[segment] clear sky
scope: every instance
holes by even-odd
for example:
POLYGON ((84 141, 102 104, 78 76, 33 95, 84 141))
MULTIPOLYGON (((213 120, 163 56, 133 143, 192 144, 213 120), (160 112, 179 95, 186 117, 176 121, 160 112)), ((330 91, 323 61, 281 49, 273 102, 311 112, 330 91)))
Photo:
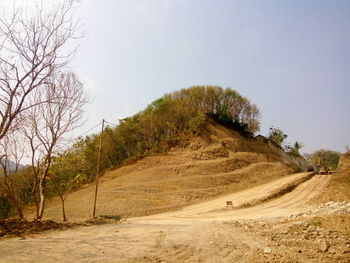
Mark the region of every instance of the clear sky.
POLYGON ((87 123, 80 129, 83 132, 96 124, 103 118, 115 123, 118 119, 137 113, 153 100, 169 92, 194 85, 218 85, 235 89, 248 98, 261 109, 261 134, 266 135, 272 125, 280 128, 287 133, 289 142, 301 141, 306 145, 302 152, 310 152, 323 148, 345 152, 345 146, 350 144, 350 1, 296 0, 284 1, 216 0, 82 0, 79 12, 87 35, 79 41, 81 46, 71 67, 76 71, 89 90, 92 101, 87 107, 86 115, 87 123))

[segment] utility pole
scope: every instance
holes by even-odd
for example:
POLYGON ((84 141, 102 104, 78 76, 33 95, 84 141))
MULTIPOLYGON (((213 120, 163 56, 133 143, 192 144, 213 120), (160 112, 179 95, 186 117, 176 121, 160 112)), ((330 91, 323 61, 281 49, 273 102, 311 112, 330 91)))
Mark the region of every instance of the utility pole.
POLYGON ((100 139, 99 143, 98 156, 97 162, 96 175, 96 180, 95 178, 96 183, 95 192, 94 201, 93 214, 93 218, 96 218, 96 205, 98 189, 99 181, 100 164, 101 154, 102 142, 104 127, 105 120, 103 118, 102 123, 102 125, 100 139))

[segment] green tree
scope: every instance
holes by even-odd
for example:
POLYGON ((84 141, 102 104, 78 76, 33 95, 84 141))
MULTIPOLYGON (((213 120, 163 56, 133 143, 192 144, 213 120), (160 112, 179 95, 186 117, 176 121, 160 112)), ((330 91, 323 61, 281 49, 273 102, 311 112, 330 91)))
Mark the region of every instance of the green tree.
POLYGON ((296 141, 293 145, 293 146, 288 145, 286 146, 286 150, 290 153, 297 155, 300 155, 300 149, 304 147, 304 144, 300 142, 296 141))
POLYGON ((318 150, 311 154, 309 160, 312 165, 316 167, 327 167, 332 169, 336 169, 338 165, 340 155, 342 155, 340 153, 335 151, 322 149, 323 150, 318 150))
POLYGON ((225 114, 232 120, 239 119, 242 123, 247 124, 248 130, 252 134, 258 131, 260 127, 260 121, 259 123, 260 114, 259 109, 246 98, 242 96, 236 91, 229 88, 225 89, 218 86, 195 86, 190 88, 180 90, 164 96, 177 102, 181 101, 187 109, 193 112, 198 112, 204 114, 216 114, 219 107, 225 107, 225 114))
POLYGON ((279 128, 271 127, 269 130, 268 139, 280 146, 281 146, 284 141, 288 136, 280 129, 279 128))
POLYGON ((83 162, 79 159, 79 155, 74 154, 71 152, 66 152, 57 157, 53 157, 53 163, 51 167, 48 179, 48 190, 58 195, 61 201, 62 211, 62 216, 64 223, 67 219, 65 208, 65 201, 69 194, 74 190, 80 187, 84 183, 86 182, 86 177, 80 172, 84 169, 82 168, 83 162))

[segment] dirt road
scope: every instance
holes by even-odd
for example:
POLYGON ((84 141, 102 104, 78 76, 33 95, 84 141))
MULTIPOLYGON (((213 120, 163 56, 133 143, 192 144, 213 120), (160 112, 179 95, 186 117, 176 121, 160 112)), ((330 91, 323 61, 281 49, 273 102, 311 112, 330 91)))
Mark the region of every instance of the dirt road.
POLYGON ((309 175, 309 173, 299 173, 283 178, 274 181, 270 183, 259 186, 237 193, 232 194, 213 200, 190 206, 178 211, 165 213, 157 215, 131 219, 130 221, 148 220, 153 221, 179 220, 194 219, 203 221, 239 219, 244 219, 266 217, 273 217, 284 216, 303 211, 310 207, 306 204, 317 195, 325 186, 329 181, 331 175, 317 175, 299 186, 292 191, 275 200, 251 208, 241 209, 235 209, 225 208, 226 201, 233 201, 234 207, 239 207, 246 204, 253 203, 263 200, 272 193, 277 193, 287 187, 291 183, 299 180, 309 175))
MULTIPOLYGON (((298 186, 292 191, 276 199, 249 208, 237 209, 226 208, 226 201, 232 200, 235 206, 256 202, 283 188, 290 183, 308 175, 304 173, 288 176, 270 183, 206 202, 190 206, 178 211, 145 217, 135 218, 116 224, 80 228, 63 231, 54 231, 24 238, 17 238, 0 240, 0 262, 260 262, 257 256, 260 252, 266 250, 267 242, 264 238, 259 238, 245 228, 236 226, 247 220, 260 218, 264 220, 299 213, 309 209, 308 201, 315 197, 330 179, 330 175, 316 175, 298 186)), ((285 257, 283 262, 288 262, 285 257)), ((311 260, 307 262, 318 262, 311 260)))

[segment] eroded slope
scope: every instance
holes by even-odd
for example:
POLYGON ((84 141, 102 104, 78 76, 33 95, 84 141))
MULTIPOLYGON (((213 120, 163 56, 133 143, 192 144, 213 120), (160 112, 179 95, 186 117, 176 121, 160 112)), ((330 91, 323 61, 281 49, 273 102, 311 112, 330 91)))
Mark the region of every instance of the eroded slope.
MULTIPOLYGON (((282 149, 267 143, 262 139, 248 139, 231 130, 213 122, 200 129, 201 131, 187 139, 183 140, 166 154, 146 157, 134 163, 106 173, 102 178, 99 190, 97 215, 116 214, 125 217, 146 215, 175 210, 186 205, 196 203, 226 194, 239 191, 274 180, 300 170, 304 166, 303 159, 286 154, 282 149)), ((67 216, 72 220, 91 218, 94 192, 94 185, 90 184, 70 195, 66 202, 67 216)), ((59 200, 53 199, 48 204, 44 218, 61 219, 61 209, 59 200)))

